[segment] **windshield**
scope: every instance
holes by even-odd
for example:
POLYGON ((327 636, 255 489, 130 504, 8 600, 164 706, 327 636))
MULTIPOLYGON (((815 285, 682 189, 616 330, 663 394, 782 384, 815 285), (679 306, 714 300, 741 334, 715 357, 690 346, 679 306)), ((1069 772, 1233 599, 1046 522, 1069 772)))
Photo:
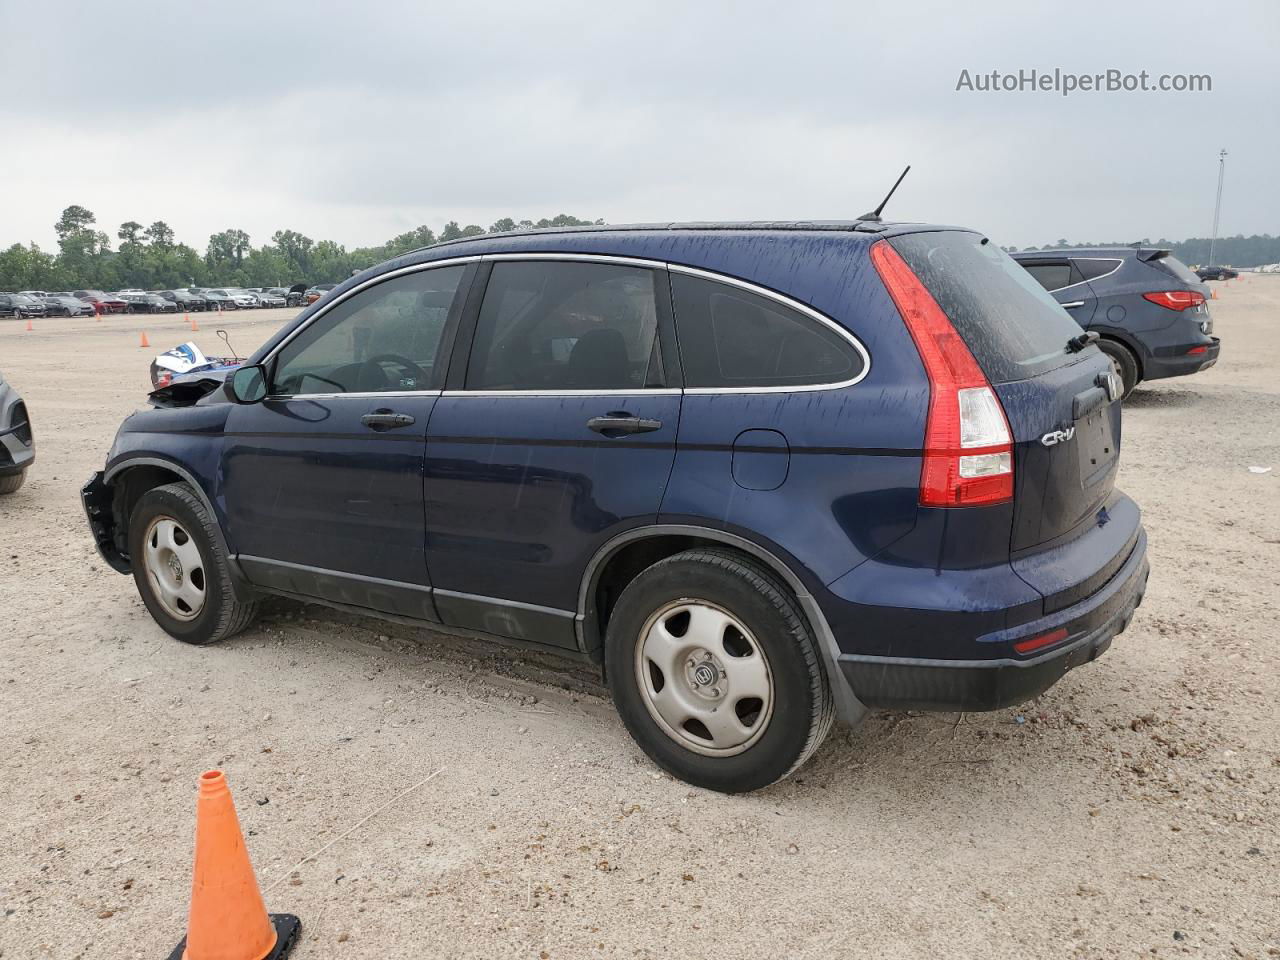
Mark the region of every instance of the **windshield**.
POLYGON ((1068 352, 1067 341, 1081 334, 1081 328, 1026 270, 995 245, 977 234, 957 231, 917 232, 890 241, 923 283, 964 340, 993 384, 1031 378, 1072 361, 1074 355, 1068 352))

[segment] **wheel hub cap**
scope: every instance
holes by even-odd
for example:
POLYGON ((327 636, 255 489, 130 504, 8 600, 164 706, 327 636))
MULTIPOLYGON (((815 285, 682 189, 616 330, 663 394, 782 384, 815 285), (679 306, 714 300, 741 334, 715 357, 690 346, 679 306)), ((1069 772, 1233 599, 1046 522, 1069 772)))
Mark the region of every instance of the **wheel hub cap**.
POLYGON ((157 517, 148 527, 144 541, 142 563, 155 599, 168 615, 178 620, 187 621, 195 619, 201 612, 206 602, 206 585, 204 563, 197 546, 181 523, 170 517, 157 517))
POLYGON ((772 674, 763 650, 740 618, 707 601, 685 599, 666 604, 649 618, 636 641, 636 678, 648 712, 662 730, 683 747, 702 754, 720 756, 739 754, 757 741, 771 720, 774 698, 772 674))

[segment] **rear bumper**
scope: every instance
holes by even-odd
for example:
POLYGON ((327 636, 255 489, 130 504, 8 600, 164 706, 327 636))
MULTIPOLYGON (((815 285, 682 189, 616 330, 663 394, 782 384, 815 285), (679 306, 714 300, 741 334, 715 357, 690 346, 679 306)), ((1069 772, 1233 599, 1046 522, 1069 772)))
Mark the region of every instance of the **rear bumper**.
POLYGON ((839 666, 849 687, 860 701, 869 706, 927 710, 966 711, 996 710, 1022 703, 1044 692, 1070 670, 1103 654, 1114 638, 1126 628, 1145 593, 1149 570, 1146 554, 1146 536, 1143 530, 1125 564, 1104 587, 1080 602, 1042 618, 978 638, 979 644, 1006 654, 1017 642, 1066 629, 1066 637, 1046 652, 1023 657, 1006 655, 987 659, 954 660, 880 656, 845 653, 839 657, 839 666))
POLYGON ((1172 348, 1161 348, 1157 354, 1144 359, 1143 379, 1148 380, 1190 375, 1203 371, 1215 365, 1219 358, 1221 343, 1218 337, 1209 337, 1210 343, 1204 344, 1189 344, 1172 348), (1190 354, 1186 351, 1202 346, 1206 347, 1203 353, 1190 354))

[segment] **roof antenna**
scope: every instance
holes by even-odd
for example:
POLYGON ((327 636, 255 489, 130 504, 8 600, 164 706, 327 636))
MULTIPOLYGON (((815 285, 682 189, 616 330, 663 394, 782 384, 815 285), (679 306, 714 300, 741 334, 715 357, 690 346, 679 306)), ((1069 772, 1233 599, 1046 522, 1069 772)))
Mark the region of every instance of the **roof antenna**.
POLYGON ((909 164, 904 170, 888 193, 879 205, 874 211, 864 214, 856 219, 860 222, 874 222, 876 223, 883 222, 880 215, 888 202, 904 178, 911 168, 909 164))

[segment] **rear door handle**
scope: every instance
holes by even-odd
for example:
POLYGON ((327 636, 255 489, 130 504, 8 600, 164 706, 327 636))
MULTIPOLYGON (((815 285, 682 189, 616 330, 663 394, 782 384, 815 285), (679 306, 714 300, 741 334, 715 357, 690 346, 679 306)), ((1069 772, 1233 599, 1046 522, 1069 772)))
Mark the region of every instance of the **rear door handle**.
POLYGON ((658 420, 637 417, 622 413, 612 413, 607 415, 594 417, 587 421, 588 428, 597 433, 610 437, 656 431, 662 427, 662 422, 658 420))
POLYGON ((393 412, 387 409, 380 409, 361 417, 361 423, 376 431, 384 431, 409 426, 415 423, 415 418, 411 415, 393 412))
POLYGON ((1071 309, 1083 306, 1086 301, 1080 300, 1078 301, 1063 303, 1062 302, 1061 306, 1067 309, 1071 309))

